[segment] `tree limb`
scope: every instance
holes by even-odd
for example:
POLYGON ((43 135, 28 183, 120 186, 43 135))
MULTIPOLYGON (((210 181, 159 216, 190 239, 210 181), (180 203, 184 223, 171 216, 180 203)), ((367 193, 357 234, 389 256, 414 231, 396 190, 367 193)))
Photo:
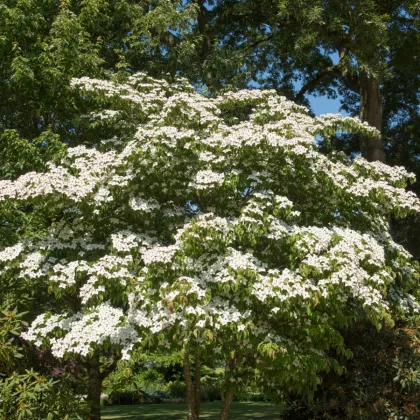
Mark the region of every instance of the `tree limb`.
POLYGON ((100 374, 101 381, 102 380, 104 380, 117 366, 118 361, 121 359, 121 356, 116 356, 109 364, 103 368, 100 374))
POLYGON ((316 76, 307 82, 299 91, 295 97, 296 102, 298 102, 298 103, 302 101, 305 94, 309 91, 313 90, 326 76, 337 73, 337 65, 333 66, 331 66, 322 71, 318 72, 316 76))

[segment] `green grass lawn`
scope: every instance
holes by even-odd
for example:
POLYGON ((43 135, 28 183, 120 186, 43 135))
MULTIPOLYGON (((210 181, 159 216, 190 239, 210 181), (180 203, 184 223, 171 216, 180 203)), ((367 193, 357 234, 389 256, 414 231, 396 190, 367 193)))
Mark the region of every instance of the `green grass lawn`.
MULTIPOLYGON (((103 407, 102 412, 102 420, 118 419, 127 420, 140 420, 144 419, 157 420, 186 420, 186 404, 143 404, 141 405, 120 405, 103 407)), ((231 407, 230 414, 230 419, 235 420, 268 419, 272 420, 279 419, 279 408, 266 403, 246 402, 234 402, 231 407)), ((221 406, 221 401, 209 403, 201 403, 200 419, 217 420, 219 415, 221 406)))

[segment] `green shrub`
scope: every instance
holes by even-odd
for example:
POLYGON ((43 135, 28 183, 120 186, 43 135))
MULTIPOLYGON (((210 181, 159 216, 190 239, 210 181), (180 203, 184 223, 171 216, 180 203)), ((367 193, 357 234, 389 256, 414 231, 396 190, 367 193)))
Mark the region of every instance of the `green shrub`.
POLYGON ((67 419, 71 415, 81 419, 85 417, 85 403, 75 398, 73 390, 73 381, 69 374, 61 374, 53 378, 49 378, 33 369, 25 369, 21 361, 25 359, 23 349, 19 337, 22 327, 26 325, 22 318, 24 313, 18 314, 16 310, 5 307, 1 311, 2 315, 0 319, 0 420, 21 420, 25 419, 60 420, 67 419))
POLYGON ((138 404, 142 402, 141 395, 140 391, 113 391, 109 396, 108 400, 105 404, 118 405, 125 405, 138 404))
POLYGON ((140 390, 134 390, 132 391, 113 391, 104 402, 105 405, 125 405, 140 404, 161 403, 164 397, 168 397, 168 394, 160 391, 147 392, 140 390))
POLYGON ((208 401, 212 402, 213 401, 220 400, 221 398, 221 390, 219 386, 211 384, 204 384, 201 386, 200 393, 201 401, 208 401))
POLYGON ((185 400, 186 396, 186 388, 184 382, 182 382, 177 380, 172 382, 168 385, 168 390, 170 394, 171 397, 175 399, 181 399, 185 400))
POLYGON ((70 415, 74 416, 79 419, 85 418, 85 404, 74 396, 70 382, 70 378, 66 377, 59 380, 49 379, 30 369, 23 374, 16 373, 6 378, 0 379, 0 420, 7 420, 38 419, 47 420, 63 420, 68 419, 70 415))

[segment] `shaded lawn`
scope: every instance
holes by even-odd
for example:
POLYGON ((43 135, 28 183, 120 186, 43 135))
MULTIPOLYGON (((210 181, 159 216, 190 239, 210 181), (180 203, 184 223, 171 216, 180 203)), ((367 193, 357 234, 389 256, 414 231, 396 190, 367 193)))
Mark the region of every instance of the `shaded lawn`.
MULTIPOLYGON (((145 419, 154 420, 185 420, 187 411, 185 404, 143 404, 139 405, 125 405, 107 406, 102 408, 102 420, 115 420, 119 419, 126 420, 141 420, 145 419)), ((233 402, 231 406, 229 418, 233 420, 247 420, 256 419, 277 420, 280 419, 279 408, 267 403, 255 402, 233 402)), ((220 400, 210 403, 201 403, 200 414, 200 419, 217 420, 220 414, 221 404, 220 400)))

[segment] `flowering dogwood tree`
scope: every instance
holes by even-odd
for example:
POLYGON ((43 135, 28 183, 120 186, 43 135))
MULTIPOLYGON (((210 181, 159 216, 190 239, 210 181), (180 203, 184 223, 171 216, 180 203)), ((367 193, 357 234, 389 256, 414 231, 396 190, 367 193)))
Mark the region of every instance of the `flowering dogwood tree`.
POLYGON ((97 147, 70 147, 61 163, 44 173, 27 173, 14 181, 0 181, 0 200, 4 203, 28 203, 32 214, 43 217, 45 228, 0 251, 1 277, 13 276, 18 281, 48 283, 61 306, 37 317, 23 337, 39 346, 48 345, 56 357, 78 357, 88 365, 90 419, 100 419, 100 383, 119 358, 129 358, 133 348, 143 346, 182 349, 189 419, 199 418, 200 361, 211 357, 225 364, 222 418, 226 420, 234 393, 251 377, 268 393, 276 397, 282 388, 299 392, 316 388, 319 371, 341 368, 326 350, 346 351, 339 329, 356 320, 367 319, 379 326, 384 322, 391 324, 394 315, 418 312, 418 268, 409 254, 392 240, 387 220, 391 214, 400 217, 420 211, 420 203, 416 196, 403 188, 414 178, 402 168, 356 159, 352 161, 339 154, 325 156, 317 151, 315 138, 343 131, 375 136, 378 132, 356 119, 330 115, 313 119, 306 110, 271 91, 248 90, 207 98, 194 91, 182 78, 171 84, 138 74, 123 82, 75 79, 72 86, 95 100, 99 109, 86 118, 95 119, 116 136, 97 143, 97 147), (100 367, 101 354, 114 357, 108 366, 100 367))

